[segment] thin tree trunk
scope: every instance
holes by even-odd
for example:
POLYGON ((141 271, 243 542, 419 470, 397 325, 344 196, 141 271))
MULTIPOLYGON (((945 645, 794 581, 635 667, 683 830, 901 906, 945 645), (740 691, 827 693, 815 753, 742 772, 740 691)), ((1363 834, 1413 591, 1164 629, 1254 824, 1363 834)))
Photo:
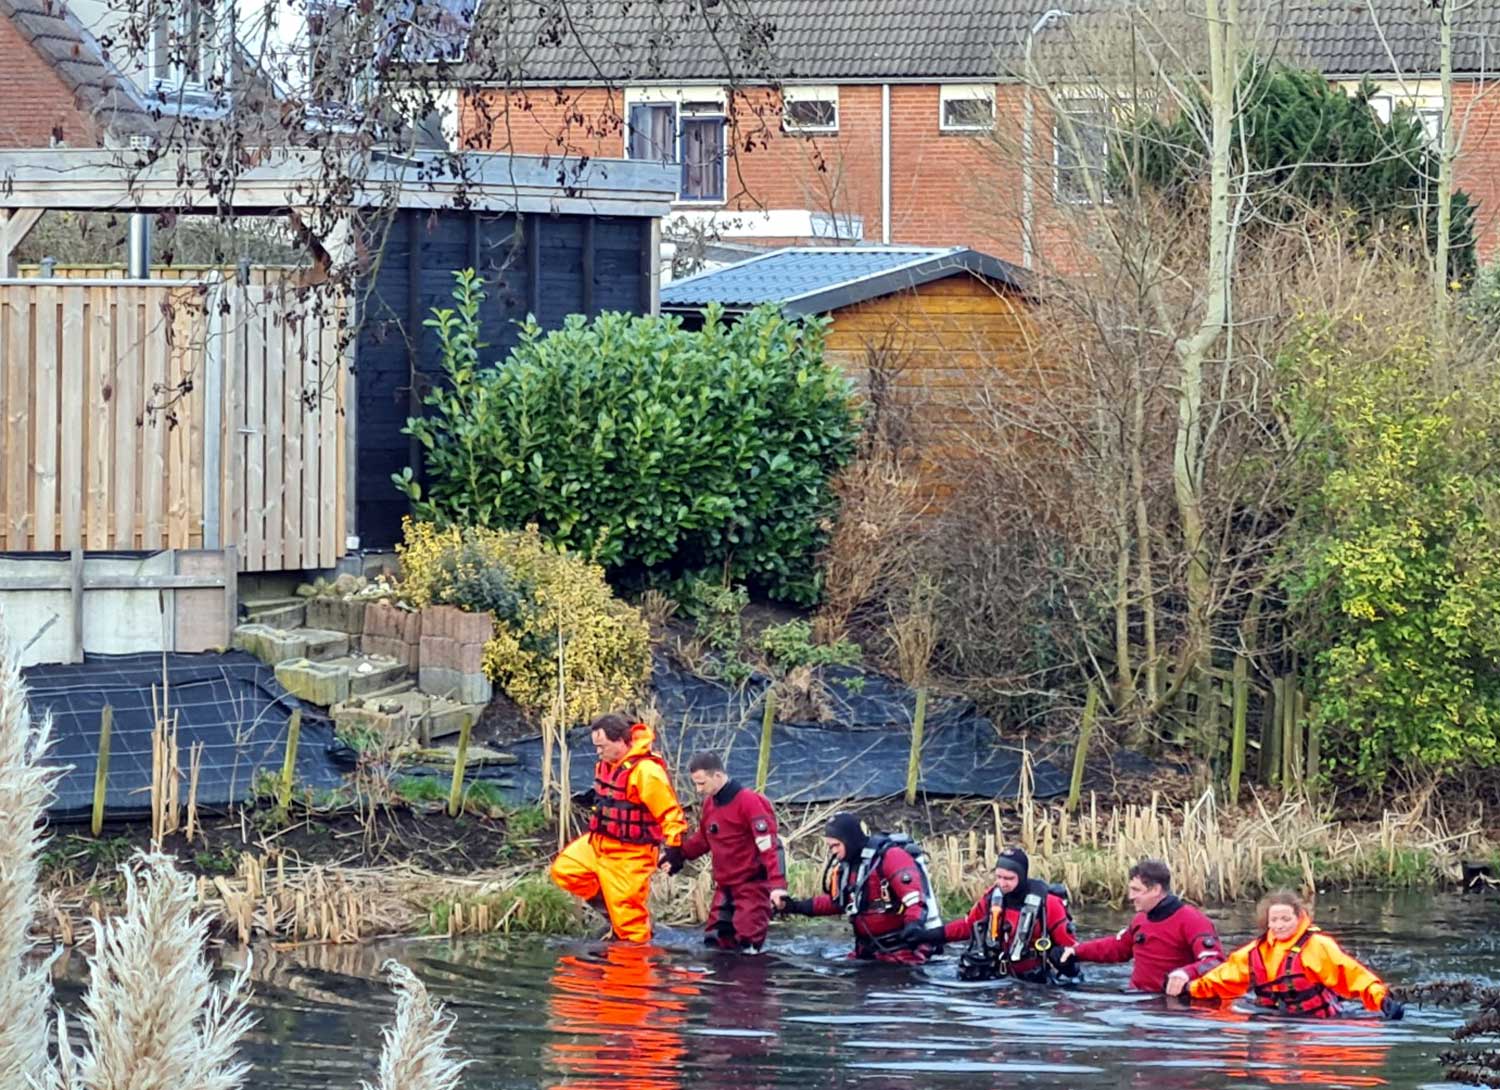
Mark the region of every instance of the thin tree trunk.
POLYGON ((1440 35, 1441 125, 1437 190, 1437 235, 1433 268, 1434 318, 1440 357, 1446 339, 1449 305, 1449 257, 1452 208, 1453 168, 1455 137, 1453 130, 1453 34, 1452 25, 1454 0, 1442 0, 1438 3, 1440 35))
POLYGON ((1203 374, 1210 350, 1223 334, 1228 307, 1230 253, 1230 152, 1237 72, 1235 23, 1237 15, 1235 0, 1206 0, 1210 55, 1211 131, 1208 276, 1203 314, 1196 332, 1175 344, 1179 363, 1178 422, 1174 443, 1173 482, 1186 553, 1187 641, 1184 669, 1191 672, 1201 664, 1207 651, 1211 589, 1209 543, 1206 537, 1201 485, 1195 470, 1201 459, 1203 374))
POLYGON ((1135 680, 1130 647, 1129 621, 1131 544, 1130 539, 1130 480, 1128 474, 1122 473, 1119 480, 1117 509, 1115 514, 1117 567, 1116 574, 1115 631, 1117 677, 1114 704, 1116 714, 1120 714, 1134 703, 1135 680))
POLYGON ((1145 433, 1145 405, 1144 388, 1137 361, 1132 373, 1134 396, 1130 458, 1130 477, 1133 496, 1137 557, 1137 581, 1141 607, 1145 664, 1146 705, 1155 706, 1159 695, 1159 666, 1157 654, 1156 627, 1157 623, 1154 596, 1153 553, 1150 538, 1150 525, 1146 498, 1143 448, 1145 433))

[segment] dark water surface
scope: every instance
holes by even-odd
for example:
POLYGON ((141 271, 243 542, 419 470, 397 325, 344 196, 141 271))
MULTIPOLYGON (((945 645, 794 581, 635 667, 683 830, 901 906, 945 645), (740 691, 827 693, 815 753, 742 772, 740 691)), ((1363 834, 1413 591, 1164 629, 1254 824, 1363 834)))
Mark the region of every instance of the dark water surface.
MULTIPOLYGON (((951 957, 915 970, 845 962, 843 932, 773 933, 772 950, 757 959, 704 952, 693 933, 670 932, 659 949, 531 939, 430 941, 256 952, 258 1026, 248 1046, 255 1090, 351 1090, 373 1071, 393 1002, 377 971, 387 956, 409 964, 459 1019, 454 1041, 473 1064, 464 1083, 469 1090, 568 1086, 588 1090, 757 1090, 762 1088, 1093 1087, 1199 1090, 1280 1086, 1417 1088, 1444 1086, 1436 1057, 1461 1019, 1453 1010, 1411 1010, 1405 1022, 1296 1023, 1229 1010, 1185 1010, 1160 1000, 1122 994, 1129 966, 1092 966, 1085 988, 1067 993, 1017 984, 973 985, 956 982, 951 957)), ((1500 898, 1324 896, 1319 921, 1391 982, 1411 982, 1461 974, 1500 983, 1500 898)), ((1250 928, 1247 908, 1216 913, 1226 942, 1237 941, 1250 928)), ((1120 925, 1119 913, 1083 908, 1079 930, 1088 936, 1120 925)))

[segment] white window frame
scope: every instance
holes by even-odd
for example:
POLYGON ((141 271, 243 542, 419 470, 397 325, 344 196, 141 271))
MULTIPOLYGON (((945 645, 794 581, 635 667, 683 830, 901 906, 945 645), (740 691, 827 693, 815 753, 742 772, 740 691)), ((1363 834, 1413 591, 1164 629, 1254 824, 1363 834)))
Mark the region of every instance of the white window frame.
POLYGON ((787 133, 797 135, 814 135, 838 133, 840 120, 839 103, 839 88, 835 85, 820 86, 806 86, 784 87, 782 93, 782 128, 787 133), (826 102, 833 106, 833 121, 824 125, 808 125, 795 122, 790 117, 788 107, 797 102, 826 102))
POLYGON ((947 133, 981 133, 993 130, 996 116, 996 89, 994 84, 941 84, 939 90, 938 117, 939 131, 947 133), (950 102, 986 100, 989 104, 989 118, 987 122, 967 124, 949 124, 947 118, 947 107, 950 102))
POLYGON ((1370 107, 1380 121, 1384 124, 1389 125, 1394 115, 1395 100, 1393 95, 1386 93, 1378 93, 1371 96, 1368 101, 1370 107))
MULTIPOLYGON (((1065 192, 1063 187, 1064 167, 1061 161, 1061 153, 1064 146, 1060 118, 1054 114, 1052 121, 1052 134, 1053 196, 1056 203, 1072 206, 1089 206, 1095 203, 1091 194, 1087 192, 1076 194, 1065 192)), ((1081 105, 1092 103, 1102 112, 1111 113, 1109 100, 1102 96, 1080 93, 1058 100, 1058 104, 1070 113, 1075 113, 1081 105)), ((1097 168, 1092 168, 1090 164, 1080 164, 1082 170, 1097 169, 1101 177, 1108 171, 1109 146, 1106 134, 1104 162, 1097 168)), ((1108 193, 1101 187, 1102 204, 1110 204, 1108 193)))
POLYGON ((709 208, 721 208, 728 200, 728 166, 730 148, 727 131, 727 96, 724 88, 712 86, 626 88, 624 95, 624 123, 622 130, 623 157, 629 159, 631 131, 629 121, 632 108, 638 105, 673 105, 675 109, 673 162, 679 172, 674 206, 709 208), (721 197, 710 199, 686 198, 681 193, 683 160, 682 140, 685 122, 691 120, 718 121, 723 131, 720 186, 721 197))
POLYGON ((1436 153, 1440 153, 1443 149, 1443 107, 1439 104, 1435 106, 1417 106, 1416 114, 1426 133, 1430 147, 1436 153))

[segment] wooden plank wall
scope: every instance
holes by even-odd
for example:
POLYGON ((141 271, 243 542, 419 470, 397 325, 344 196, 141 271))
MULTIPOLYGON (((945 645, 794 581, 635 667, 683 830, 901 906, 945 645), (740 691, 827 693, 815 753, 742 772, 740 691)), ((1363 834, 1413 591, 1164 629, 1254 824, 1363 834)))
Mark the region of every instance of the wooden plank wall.
MULTIPOLYGON (((150 271, 150 280, 204 280, 214 273, 232 280, 237 274, 235 268, 204 265, 153 265, 150 271)), ((98 279, 121 280, 128 278, 126 265, 55 265, 51 272, 51 279, 98 279)), ((299 282, 310 270, 298 266, 256 265, 251 267, 250 283, 260 285, 299 282)), ((28 263, 17 266, 18 275, 23 278, 43 278, 44 270, 40 264, 28 263)))
POLYGON ((0 452, 4 487, 0 550, 23 552, 183 549, 203 547, 201 460, 203 400, 201 348, 207 328, 202 296, 195 285, 101 284, 97 282, 38 281, 33 285, 0 285, 0 370, 5 377, 0 399, 6 426, 0 452))
POLYGON ((344 400, 348 379, 347 352, 342 349, 344 306, 312 292, 300 292, 284 281, 233 291, 232 321, 226 332, 226 427, 235 438, 231 455, 223 461, 223 541, 238 543, 241 571, 280 571, 330 567, 345 553, 344 400))
POLYGON ((349 367, 341 349, 342 303, 293 289, 287 281, 225 287, 228 314, 214 315, 209 286, 201 283, 73 281, 59 279, 0 283, 0 552, 123 551, 204 548, 206 443, 220 443, 220 547, 236 547, 242 572, 331 567, 344 552, 344 401, 349 367), (225 368, 219 435, 206 435, 205 369, 216 364, 225 368))

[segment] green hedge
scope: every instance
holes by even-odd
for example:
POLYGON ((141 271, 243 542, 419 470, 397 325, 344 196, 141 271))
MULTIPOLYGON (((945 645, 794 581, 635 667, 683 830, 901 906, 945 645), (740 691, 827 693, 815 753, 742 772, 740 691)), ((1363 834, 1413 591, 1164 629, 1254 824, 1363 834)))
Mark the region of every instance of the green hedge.
POLYGON ((455 308, 438 310, 427 323, 442 338, 448 385, 428 396, 429 414, 406 425, 424 446, 426 490, 406 470, 395 482, 413 498, 419 518, 505 529, 536 524, 554 540, 592 554, 609 569, 642 574, 724 571, 782 599, 811 604, 820 594, 815 557, 825 540, 834 505, 828 481, 851 458, 859 426, 849 381, 823 358, 825 323, 815 319, 788 321, 772 308, 757 309, 729 326, 712 310, 701 331, 685 331, 678 319, 605 314, 591 322, 573 315, 563 329, 548 334, 528 322, 518 347, 497 367, 484 367, 476 325, 484 288, 472 271, 456 274, 455 308))

